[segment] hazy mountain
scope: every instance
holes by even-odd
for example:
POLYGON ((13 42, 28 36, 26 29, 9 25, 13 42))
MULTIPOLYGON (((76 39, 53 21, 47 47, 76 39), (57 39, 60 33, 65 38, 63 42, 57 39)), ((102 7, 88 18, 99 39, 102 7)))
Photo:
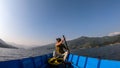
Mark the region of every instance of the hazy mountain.
POLYGON ((0 40, 0 47, 3 48, 17 48, 17 47, 10 45, 5 42, 1 39, 0 40))
POLYGON ((11 42, 6 42, 9 44, 14 46, 18 48, 27 49, 29 49, 33 47, 25 45, 19 44, 18 44, 11 42))
POLYGON ((49 44, 41 46, 30 48, 33 50, 38 50, 39 52, 39 50, 44 52, 45 53, 50 53, 54 51, 55 50, 54 43, 50 44, 49 44))

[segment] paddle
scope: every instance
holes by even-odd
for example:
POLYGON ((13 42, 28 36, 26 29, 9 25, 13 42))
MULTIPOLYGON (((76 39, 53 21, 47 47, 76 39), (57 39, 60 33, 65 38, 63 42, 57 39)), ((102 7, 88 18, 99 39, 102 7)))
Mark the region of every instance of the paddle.
POLYGON ((65 42, 66 48, 67 48, 69 53, 70 53, 70 51, 68 47, 66 39, 64 35, 63 36, 65 42))

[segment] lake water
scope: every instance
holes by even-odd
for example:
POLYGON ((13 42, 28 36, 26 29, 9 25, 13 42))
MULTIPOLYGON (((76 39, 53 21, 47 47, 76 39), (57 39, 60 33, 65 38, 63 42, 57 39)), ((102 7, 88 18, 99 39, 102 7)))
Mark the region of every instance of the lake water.
POLYGON ((20 59, 30 57, 39 56, 45 54, 52 53, 52 51, 46 50, 44 48, 34 49, 16 49, 4 48, 0 48, 0 61, 4 61, 11 60, 20 59))

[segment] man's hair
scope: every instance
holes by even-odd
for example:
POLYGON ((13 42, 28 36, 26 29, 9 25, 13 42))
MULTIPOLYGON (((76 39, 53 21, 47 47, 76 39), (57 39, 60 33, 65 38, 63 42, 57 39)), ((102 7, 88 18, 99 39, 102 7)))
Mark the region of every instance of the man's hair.
POLYGON ((61 38, 56 38, 56 39, 59 43, 61 40, 61 38))

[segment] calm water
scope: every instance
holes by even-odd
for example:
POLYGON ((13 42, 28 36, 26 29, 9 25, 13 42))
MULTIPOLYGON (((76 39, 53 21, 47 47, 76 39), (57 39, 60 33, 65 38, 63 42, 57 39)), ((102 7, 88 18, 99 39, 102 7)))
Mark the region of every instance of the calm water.
POLYGON ((0 48, 0 61, 5 61, 9 60, 20 59, 28 57, 32 57, 41 55, 50 53, 53 51, 48 51, 48 50, 44 48, 34 49, 16 49, 4 48, 0 48))

